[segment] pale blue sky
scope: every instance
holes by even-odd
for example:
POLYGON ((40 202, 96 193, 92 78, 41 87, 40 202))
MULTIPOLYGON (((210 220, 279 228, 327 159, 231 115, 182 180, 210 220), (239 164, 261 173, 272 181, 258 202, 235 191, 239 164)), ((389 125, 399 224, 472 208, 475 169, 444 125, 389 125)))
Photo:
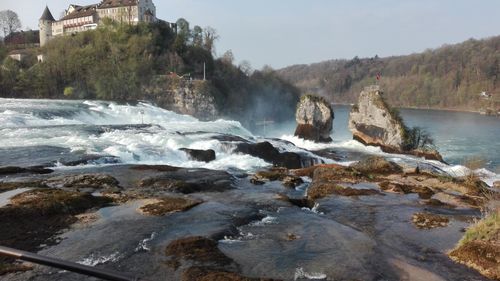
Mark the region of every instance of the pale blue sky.
MULTIPOLYGON (((428 48, 435 48, 447 43, 456 43, 472 38, 482 38, 500 35, 500 0, 346 0, 342 1, 332 0, 155 0, 158 17, 168 21, 174 21, 180 17, 186 18, 192 25, 211 26, 217 30, 221 38, 217 44, 218 55, 231 48, 238 61, 249 60, 255 69, 267 64, 277 68, 293 64, 308 63, 337 58, 351 58, 357 55, 361 57, 400 55, 423 51, 428 48)), ((45 5, 48 4, 55 18, 71 3, 89 4, 100 0, 0 0, 0 10, 11 9, 19 14, 24 26, 35 28, 45 5)))

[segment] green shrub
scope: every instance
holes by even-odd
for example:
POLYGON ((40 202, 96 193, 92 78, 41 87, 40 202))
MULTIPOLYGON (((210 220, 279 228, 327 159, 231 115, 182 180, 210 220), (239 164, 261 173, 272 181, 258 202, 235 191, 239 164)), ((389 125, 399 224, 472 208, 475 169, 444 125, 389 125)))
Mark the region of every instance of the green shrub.
POLYGON ((382 96, 380 106, 386 109, 393 120, 402 127, 403 133, 403 145, 402 150, 409 151, 417 149, 426 150, 434 149, 434 141, 429 132, 422 128, 417 126, 411 128, 407 127, 398 109, 389 105, 382 96))
POLYGON ((422 128, 417 126, 415 127, 409 128, 405 126, 404 129, 404 139, 403 150, 407 151, 417 149, 428 150, 434 148, 434 140, 426 130, 422 128))
POLYGON ((74 93, 74 88, 70 86, 66 87, 65 86, 64 92, 64 96, 67 97, 72 97, 74 93))
POLYGON ((475 241, 497 241, 498 237, 500 233, 500 211, 496 211, 491 213, 490 215, 479 221, 475 224, 468 228, 463 238, 460 240, 459 245, 463 245, 468 242, 475 241))

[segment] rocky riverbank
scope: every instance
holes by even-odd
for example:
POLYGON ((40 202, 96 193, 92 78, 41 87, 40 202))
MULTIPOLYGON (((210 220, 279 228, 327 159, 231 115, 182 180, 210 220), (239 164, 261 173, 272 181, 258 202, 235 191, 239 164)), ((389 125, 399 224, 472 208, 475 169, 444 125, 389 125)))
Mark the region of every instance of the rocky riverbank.
MULTIPOLYGON (((498 198, 498 191, 493 190, 480 181, 449 177, 431 166, 400 165, 381 157, 370 156, 350 166, 323 164, 299 169, 295 167, 267 169, 251 174, 167 166, 122 165, 56 170, 51 173, 35 173, 29 169, 14 174, 15 169, 5 169, 0 183, 0 191, 19 190, 18 194, 1 199, 7 203, 0 208, 0 244, 47 255, 126 272, 153 280, 303 280, 311 279, 334 280, 356 279, 413 280, 420 277, 429 280, 487 280, 478 273, 446 257, 463 234, 463 229, 480 216, 480 211, 491 198, 498 198)), ((79 275, 3 259, 0 273, 5 280, 85 280, 79 275)), ((482 255, 470 247, 451 254, 458 261, 473 254, 482 255)), ((499 263, 491 260, 481 264, 483 274, 499 263)), ((246 153, 261 151, 247 148, 246 153)), ((495 279, 496 275, 485 275, 495 279)))

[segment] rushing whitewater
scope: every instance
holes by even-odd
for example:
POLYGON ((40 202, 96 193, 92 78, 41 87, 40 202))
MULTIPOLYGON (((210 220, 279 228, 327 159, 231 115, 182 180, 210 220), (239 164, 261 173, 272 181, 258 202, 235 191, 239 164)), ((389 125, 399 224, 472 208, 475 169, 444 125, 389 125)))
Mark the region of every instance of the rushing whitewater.
MULTIPOLYGON (((237 136, 254 143, 263 139, 253 134, 236 121, 220 120, 209 122, 202 122, 190 116, 177 114, 140 101, 137 105, 122 105, 114 102, 96 101, 27 100, 11 99, 0 99, 0 153, 4 156, 0 160, 0 165, 15 165, 19 160, 19 155, 11 151, 27 151, 25 157, 36 163, 36 159, 46 160, 47 152, 81 156, 88 155, 103 157, 92 162, 93 166, 116 163, 139 164, 165 164, 174 166, 204 168, 220 170, 234 170, 253 171, 271 165, 261 159, 244 154, 234 153, 232 149, 214 137, 222 135, 237 136), (193 161, 179 148, 204 149, 214 149, 218 159, 209 163, 193 161)), ((376 154, 385 156, 396 162, 423 162, 437 167, 453 176, 461 176, 469 171, 464 167, 457 165, 448 165, 434 161, 427 161, 408 156, 387 154, 375 147, 367 147, 354 140, 335 142, 328 144, 318 144, 288 135, 284 135, 277 139, 266 139, 281 151, 300 152, 326 163, 340 163, 346 165, 352 163, 354 159, 344 159, 337 161, 317 156, 310 152, 325 149, 330 149, 360 152, 364 154, 376 154)), ((498 175, 485 169, 476 171, 490 184, 499 179, 498 175)), ((64 164, 56 161, 57 166, 64 168, 64 164)))
POLYGON ((248 170, 269 165, 260 159, 246 155, 231 154, 216 140, 209 138, 217 134, 228 134, 250 139, 255 138, 239 122, 222 120, 210 122, 201 122, 192 117, 178 114, 144 103, 134 105, 120 105, 110 102, 31 100, 23 100, 1 99, 0 104, 0 148, 48 146, 66 148, 73 153, 79 153, 117 157, 121 163, 163 164, 186 167, 202 167, 214 169, 224 169, 233 168, 248 170), (184 152, 178 150, 180 148, 214 149, 218 156, 216 161, 207 164, 189 160, 184 152))

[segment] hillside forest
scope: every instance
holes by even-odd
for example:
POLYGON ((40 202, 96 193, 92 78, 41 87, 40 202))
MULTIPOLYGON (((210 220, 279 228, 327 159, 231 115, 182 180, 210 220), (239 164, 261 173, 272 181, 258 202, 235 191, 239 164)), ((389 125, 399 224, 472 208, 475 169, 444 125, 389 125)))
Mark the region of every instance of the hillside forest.
POLYGON ((480 40, 471 39, 462 43, 454 45, 447 45, 420 53, 403 56, 381 58, 377 56, 370 58, 355 58, 348 60, 333 60, 307 65, 295 65, 278 70, 279 75, 305 91, 320 94, 333 102, 342 103, 354 103, 361 90, 366 86, 378 83, 385 93, 387 101, 393 105, 403 107, 435 108, 448 109, 477 110, 494 107, 498 108, 500 97, 500 36, 480 40), (485 97, 482 92, 491 97, 485 97), (379 74, 380 80, 376 80, 379 74))

